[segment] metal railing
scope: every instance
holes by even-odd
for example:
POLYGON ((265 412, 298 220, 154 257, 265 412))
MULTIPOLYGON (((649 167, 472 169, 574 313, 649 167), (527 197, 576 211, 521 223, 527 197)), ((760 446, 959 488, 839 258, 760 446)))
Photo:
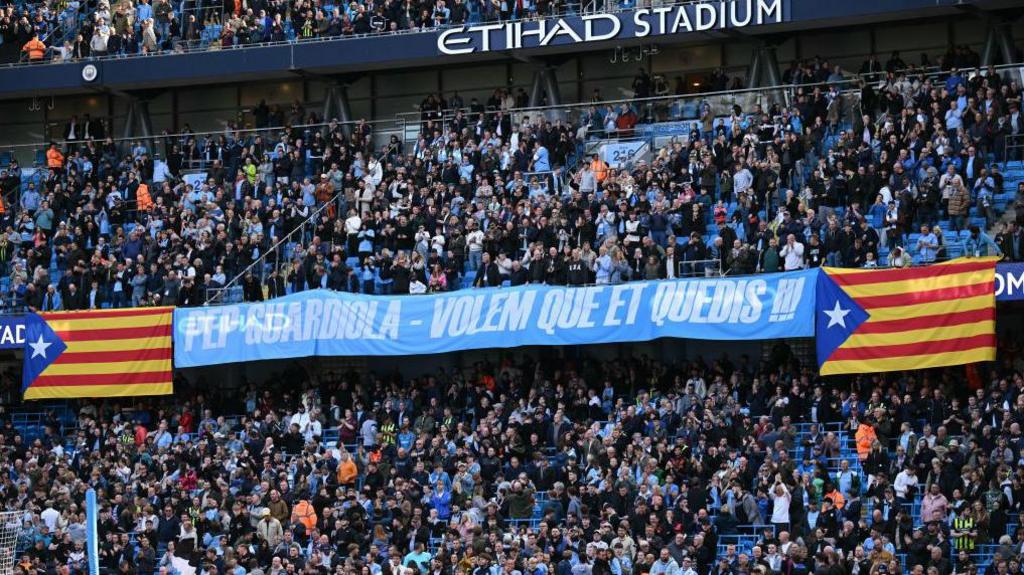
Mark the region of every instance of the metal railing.
POLYGON ((263 272, 271 257, 276 261, 272 264, 280 268, 282 261, 282 249, 290 244, 295 243, 302 245, 302 241, 306 236, 308 229, 313 227, 318 218, 325 212, 333 208, 339 210, 339 199, 343 197, 345 193, 343 189, 334 195, 329 201, 325 202, 314 210, 297 226, 286 234, 221 288, 206 288, 205 304, 225 303, 226 297, 245 275, 256 270, 262 288, 264 277, 263 272), (300 242, 294 242, 295 235, 298 234, 300 242))
MULTIPOLYGON (((519 107, 501 111, 510 115, 514 123, 518 124, 525 118, 539 116, 545 119, 557 119, 571 123, 593 109, 629 105, 643 111, 651 110, 650 120, 671 120, 698 121, 701 102, 707 101, 714 110, 724 110, 738 104, 747 113, 757 105, 783 104, 775 101, 779 92, 792 97, 799 91, 806 91, 826 85, 840 85, 844 99, 844 108, 840 116, 850 122, 860 110, 859 96, 857 92, 859 77, 855 76, 836 83, 818 82, 736 90, 714 91, 677 95, 659 95, 646 98, 620 98, 591 102, 569 103, 555 106, 519 107)), ((148 139, 158 142, 176 138, 181 141, 189 137, 217 137, 223 135, 230 141, 244 135, 248 136, 281 134, 286 129, 303 130, 326 129, 332 121, 310 124, 300 124, 254 128, 237 128, 229 126, 229 120, 224 120, 225 128, 217 130, 153 134, 148 139)), ((395 135, 406 144, 412 143, 407 136, 409 126, 421 126, 424 122, 421 111, 397 113, 394 118, 364 120, 374 127, 374 137, 395 135)), ((34 154, 47 146, 48 142, 3 145, 0 149, 13 152, 21 164, 29 166, 32 162, 16 156, 28 152, 34 154)), ((456 109, 448 109, 439 121, 447 125, 460 111, 468 115, 472 111, 467 107, 456 109)), ((997 74, 1018 69, 1022 64, 1018 63, 994 67, 997 74)), ((148 138, 138 137, 112 137, 114 143, 138 142, 148 138)), ((923 77, 935 79, 946 72, 936 69, 922 71, 923 77)), ((1024 137, 1015 140, 1014 149, 1024 148, 1024 137)), ((587 134, 600 137, 605 134, 602 127, 587 134)), ((350 126, 358 122, 333 120, 337 125, 350 126)), ((500 110, 486 110, 487 113, 496 113, 500 110)), ((57 137, 52 141, 63 141, 57 137)))
POLYGON ((1006 136, 1004 151, 1005 159, 1004 167, 1007 167, 1013 163, 1017 163, 1024 167, 1024 133, 1010 134, 1006 136))
MULTIPOLYGON (((314 123, 290 124, 261 127, 234 127, 225 119, 223 129, 154 134, 147 136, 109 137, 110 141, 122 148, 132 144, 145 142, 151 145, 148 150, 150 156, 159 146, 179 145, 182 150, 189 139, 194 139, 203 152, 206 144, 223 136, 228 144, 238 141, 247 146, 258 136, 270 143, 274 143, 287 133, 300 133, 305 142, 316 132, 326 133, 332 126, 338 126, 343 129, 352 127, 361 122, 372 126, 375 146, 392 135, 401 136, 405 128, 403 118, 386 118, 374 120, 357 120, 343 121, 335 119, 314 123)), ((0 147, 1 153, 6 153, 21 166, 31 166, 39 161, 39 153, 47 148, 50 142, 8 144, 0 147)), ((212 160, 186 158, 184 167, 188 169, 204 170, 212 160)), ((72 145, 85 145, 85 140, 67 141, 62 138, 53 138, 51 142, 72 145)))

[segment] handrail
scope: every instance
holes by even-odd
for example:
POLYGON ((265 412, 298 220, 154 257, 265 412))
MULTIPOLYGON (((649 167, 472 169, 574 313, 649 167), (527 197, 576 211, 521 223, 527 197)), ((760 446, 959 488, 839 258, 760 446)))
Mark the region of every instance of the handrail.
MULTIPOLYGON (((264 252, 255 260, 231 279, 220 289, 221 303, 223 303, 223 295, 238 282, 238 280, 251 271, 256 265, 262 265, 270 254, 277 253, 277 249, 297 232, 304 232, 306 225, 314 221, 325 210, 334 205, 337 205, 338 199, 344 195, 344 190, 340 190, 328 201, 314 211, 296 227, 285 235, 273 245, 264 252)), ((209 305, 210 300, 206 300, 203 305, 209 305)))
MULTIPOLYGON (((362 119, 345 121, 335 118, 327 121, 316 123, 289 124, 259 128, 231 128, 227 126, 219 130, 181 132, 154 134, 149 136, 119 137, 108 136, 110 140, 115 143, 138 142, 148 140, 157 143, 168 140, 182 140, 192 137, 208 137, 224 136, 230 141, 242 134, 253 137, 258 136, 266 136, 271 133, 287 130, 304 130, 329 128, 333 123, 339 126, 353 126, 361 122, 372 125, 400 125, 400 119, 386 119, 368 120, 362 119)), ((50 142, 58 142, 84 144, 86 140, 79 140, 69 141, 55 138, 44 142, 12 144, 0 146, 2 150, 14 150, 19 148, 38 149, 47 147, 50 142)), ((107 138, 101 140, 94 140, 98 143, 105 142, 107 138)))
MULTIPOLYGON (((698 99, 705 99, 726 96, 735 96, 753 93, 766 93, 781 90, 793 90, 835 85, 846 86, 846 90, 853 89, 860 80, 869 81, 860 74, 855 74, 838 82, 821 81, 798 84, 781 84, 777 86, 760 87, 695 93, 654 96, 643 98, 622 98, 592 102, 583 102, 544 106, 513 108, 502 111, 508 114, 528 114, 532 112, 542 112, 581 108, 612 106, 624 104, 634 105, 667 101, 698 99)), ((936 67, 930 68, 907 68, 899 71, 906 73, 923 73, 926 78, 933 79, 949 72, 936 67)), ((1024 66, 1024 62, 992 66, 993 71, 1000 72, 1014 70, 1024 66)), ((420 112, 399 113, 398 117, 413 115, 419 116, 420 112)), ((463 107, 450 113, 460 111, 469 114, 469 107, 463 107)), ((883 78, 870 83, 884 82, 883 78)))
MULTIPOLYGON (((631 105, 722 97, 735 97, 749 94, 768 93, 783 90, 811 89, 822 86, 838 84, 835 82, 812 82, 800 84, 789 84, 772 87, 746 88, 738 90, 712 91, 688 94, 653 96, 645 98, 622 98, 591 102, 568 103, 552 106, 519 107, 501 111, 509 115, 520 116, 538 112, 561 111, 583 108, 613 106, 624 104, 631 105)), ((232 135, 247 134, 256 135, 288 129, 319 129, 327 127, 332 123, 343 126, 354 125, 361 121, 373 125, 392 125, 396 131, 409 124, 416 125, 420 124, 421 111, 399 113, 393 118, 342 121, 335 118, 325 122, 310 124, 299 124, 258 128, 238 128, 232 129, 226 126, 222 129, 216 130, 154 134, 149 138, 155 142, 172 138, 179 138, 224 135, 230 139, 232 135)), ((12 150, 22 148, 33 149, 46 148, 47 142, 28 143, 3 145, 0 149, 12 150)), ((997 73, 1020 68, 1024 62, 992 67, 997 73)), ((115 143, 141 141, 142 137, 115 137, 111 140, 115 143)), ((844 80, 841 84, 850 89, 862 78, 858 75, 844 80)), ((471 111, 467 106, 456 110, 448 110, 447 114, 453 115, 460 110, 467 114, 471 111)), ((925 73, 931 78, 945 73, 940 70, 933 70, 925 73)), ((488 113, 495 113, 500 110, 487 110, 488 113)), ((909 67, 906 71, 917 70, 909 67)), ((445 119, 451 119, 446 114, 445 119)))
POLYGON ((1006 142, 1004 152, 1004 166, 1009 164, 1012 160, 1024 165, 1024 133, 1006 135, 1006 142))

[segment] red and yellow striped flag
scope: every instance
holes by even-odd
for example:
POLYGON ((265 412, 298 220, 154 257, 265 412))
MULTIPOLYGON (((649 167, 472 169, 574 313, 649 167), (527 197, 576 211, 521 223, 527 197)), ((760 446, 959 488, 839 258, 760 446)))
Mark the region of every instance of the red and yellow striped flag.
MULTIPOLYGON (((819 359, 821 375, 878 372, 939 367, 996 360, 995 317, 995 269, 997 258, 956 259, 926 267, 880 270, 825 268, 827 275, 867 316, 844 339, 819 359)), ((824 314, 831 316, 837 314, 826 302, 824 314)), ((842 319, 838 316, 826 325, 840 324, 842 319)), ((817 337, 831 337, 826 333, 819 333, 817 337)))
POLYGON ((37 339, 31 332, 26 347, 26 378, 34 376, 23 389, 25 399, 162 395, 172 393, 172 329, 173 307, 160 307, 48 313, 40 315, 45 324, 37 339))

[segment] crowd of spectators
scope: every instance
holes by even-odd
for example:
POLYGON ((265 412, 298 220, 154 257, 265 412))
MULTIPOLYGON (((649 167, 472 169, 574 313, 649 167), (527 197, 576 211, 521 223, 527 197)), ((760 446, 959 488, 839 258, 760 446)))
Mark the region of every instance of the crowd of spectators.
MULTIPOLYGON (((1002 221, 997 205, 1004 188, 1000 165, 1016 152, 1005 144, 1024 132, 1019 86, 991 70, 970 74, 954 70, 940 77, 889 73, 882 83, 865 84, 859 96, 860 119, 851 124, 838 110, 857 105, 858 95, 826 86, 794 89, 792 107, 717 108, 702 99, 693 131, 629 166, 614 169, 598 156, 582 157, 586 142, 602 136, 631 136, 660 114, 660 104, 589 105, 551 121, 539 113, 515 112, 524 95, 498 90, 486 102, 432 96, 423 101, 421 138, 409 147, 397 138, 377 142, 371 122, 329 123, 322 128, 272 127, 319 121, 297 102, 288 110, 261 104, 251 112, 258 131, 226 130, 222 136, 165 135, 154 144, 117 145, 103 122, 84 116, 66 126, 64 146, 53 144, 46 153, 46 168, 23 180, 16 162, 0 175, 6 200, 5 231, 0 237, 0 264, 13 300, 41 310, 156 304, 198 305, 239 276, 244 299, 252 301, 316 287, 370 293, 413 293, 529 283, 580 285, 720 273, 749 274, 827 265, 852 267, 907 266, 962 255, 1000 254, 1012 262, 1024 259, 1020 208, 1016 221, 1002 221), (185 178, 187 167, 204 166, 205 181, 185 178)), ((633 86, 639 90, 653 81, 642 71, 633 86)))
POLYGON ((984 561, 987 573, 1020 574, 1024 534, 1018 523, 1024 492, 1024 383, 1020 342, 1010 338, 997 363, 964 374, 963 367, 823 380, 780 342, 764 362, 740 356, 666 364, 646 357, 509 357, 407 379, 397 374, 328 373, 311 382, 298 367, 271 378, 279 384, 235 391, 179 382, 174 397, 77 403, 70 413, 54 414, 39 437, 23 437, 9 419, 0 431, 0 493, 5 509, 24 512, 17 572, 29 575, 86 573, 84 490, 97 489, 99 552, 102 572, 124 575, 246 574, 365 575, 782 575, 973 574, 984 561))
POLYGON ((11 4, 0 12, 0 53, 5 61, 65 61, 107 56, 149 54, 167 51, 211 50, 316 38, 333 38, 427 30, 441 27, 497 21, 519 20, 558 15, 579 10, 581 3, 561 0, 386 0, 382 2, 315 2, 308 0, 229 0, 225 2, 207 2, 203 0, 45 0, 39 3, 11 4))
MULTIPOLYGON (((1000 575, 1022 573, 1019 514, 1024 492, 1022 347, 1009 337, 994 365, 822 381, 781 342, 765 363, 737 357, 672 365, 646 359, 536 361, 523 357, 410 379, 394 375, 333 374, 315 381, 289 370, 280 389, 250 386, 240 394, 179 382, 177 396, 128 404, 84 402, 37 437, 23 436, 8 419, 0 432, 0 494, 6 509, 25 511, 18 567, 25 575, 84 574, 84 490, 93 486, 99 493, 102 567, 122 575, 642 575, 972 573, 980 556, 1000 575)), ((0 174, 3 199, 0 270, 15 301, 39 310, 201 303, 268 253, 271 272, 255 265, 240 281, 246 300, 314 288, 402 294, 476 286, 607 283, 719 273, 763 273, 829 264, 844 267, 904 266, 962 254, 1024 260, 1024 205, 1006 222, 996 210, 1012 136, 1023 134, 1019 84, 988 70, 969 74, 954 68, 938 77, 878 69, 869 59, 866 73, 880 75, 853 95, 829 85, 794 90, 792 104, 715 109, 713 100, 700 100, 694 131, 630 166, 618 169, 580 152, 594 136, 633 136, 665 112, 659 104, 594 105, 556 119, 515 111, 523 97, 499 89, 485 102, 435 95, 422 102, 422 135, 412 146, 376 140, 371 122, 328 123, 323 129, 284 127, 319 121, 297 102, 287 111, 262 104, 252 111, 256 132, 233 128, 213 139, 186 133, 121 146, 103 120, 76 116, 45 154, 45 168, 29 174, 14 163, 0 174), (206 179, 184 177, 201 165, 206 179)), ((802 76, 828 79, 829 63, 815 60, 798 67, 802 76)), ((633 89, 651 91, 657 80, 640 72, 633 89)))

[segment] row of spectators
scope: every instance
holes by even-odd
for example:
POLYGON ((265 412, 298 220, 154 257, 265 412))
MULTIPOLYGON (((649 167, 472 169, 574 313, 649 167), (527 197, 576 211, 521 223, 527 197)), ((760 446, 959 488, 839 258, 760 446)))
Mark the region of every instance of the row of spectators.
POLYGON ((0 493, 5 509, 23 511, 18 573, 85 573, 85 489, 98 490, 101 570, 125 575, 244 574, 641 575, 977 573, 980 560, 986 573, 1020 574, 1024 534, 1018 522, 1024 495, 1024 385, 1019 340, 1009 339, 1000 362, 964 373, 963 367, 823 380, 779 341, 766 361, 727 356, 668 364, 645 357, 552 356, 546 360, 515 356, 409 379, 397 374, 323 374, 313 382, 299 369, 274 375, 275 386, 234 390, 178 382, 174 397, 76 403, 71 412, 54 413, 44 434, 27 439, 8 419, 0 432, 0 493))
MULTIPOLYGON (((702 117, 691 134, 626 167, 613 168, 600 158, 581 158, 584 143, 596 135, 629 135, 651 113, 648 105, 591 106, 570 120, 514 112, 515 98, 496 91, 493 101, 454 111, 445 108, 456 98, 431 97, 425 104, 422 137, 408 150, 397 137, 376 145, 371 123, 329 124, 323 129, 270 129, 203 139, 188 133, 160 138, 154 150, 141 143, 119 148, 100 121, 75 118, 65 132, 67 144, 47 151, 47 168, 23 182, 17 164, 0 175, 8 199, 16 198, 0 241, 0 261, 14 299, 39 310, 158 304, 199 305, 243 272, 244 298, 254 300, 318 287, 369 293, 414 293, 533 282, 580 285, 707 274, 772 272, 826 264, 851 267, 903 266, 961 255, 1000 254, 1015 262, 1024 258, 1020 222, 999 220, 997 196, 1003 192, 1003 177, 993 159, 1006 160, 1006 139, 1022 134, 1019 85, 990 72, 968 77, 955 70, 940 80, 892 73, 879 91, 862 91, 862 120, 849 125, 836 110, 856 104, 856 96, 818 88, 797 90, 792 107, 714 109, 710 100, 701 103, 702 117), (184 178, 186 166, 205 165, 205 181, 184 178)), ((271 124, 283 114, 262 105, 255 110, 262 124, 271 124)), ((301 104, 294 105, 291 116, 306 118, 301 104)))
MULTIPOLYGON (((391 0, 380 2, 313 2, 309 0, 234 0, 212 3, 196 0, 43 0, 39 2, 9 3, 0 7, 0 62, 27 61, 68 61, 107 56, 150 54, 166 51, 213 50, 295 40, 395 33, 486 22, 540 18, 579 12, 582 3, 571 0, 391 0)), ((849 74, 838 67, 818 60, 810 63, 794 61, 782 76, 785 84, 799 84, 847 78, 849 74)), ((968 46, 951 45, 948 51, 933 60, 924 53, 911 67, 950 69, 978 67, 981 57, 968 46)), ((873 53, 859 71, 872 81, 884 71, 892 72, 909 68, 897 51, 883 65, 873 53)), ((608 9, 631 8, 631 2, 609 2, 608 9)), ((721 78, 717 72, 708 79, 708 86, 719 86, 721 78)))
POLYGON ((579 11, 579 3, 556 0, 428 0, 387 0, 383 2, 311 2, 307 0, 233 0, 221 3, 208 3, 200 0, 104 0, 59 2, 46 0, 40 4, 10 5, 0 15, 0 34, 6 62, 17 60, 19 47, 23 60, 37 62, 46 60, 65 61, 96 57, 225 48, 295 40, 419 31, 455 25, 545 17, 579 11))

